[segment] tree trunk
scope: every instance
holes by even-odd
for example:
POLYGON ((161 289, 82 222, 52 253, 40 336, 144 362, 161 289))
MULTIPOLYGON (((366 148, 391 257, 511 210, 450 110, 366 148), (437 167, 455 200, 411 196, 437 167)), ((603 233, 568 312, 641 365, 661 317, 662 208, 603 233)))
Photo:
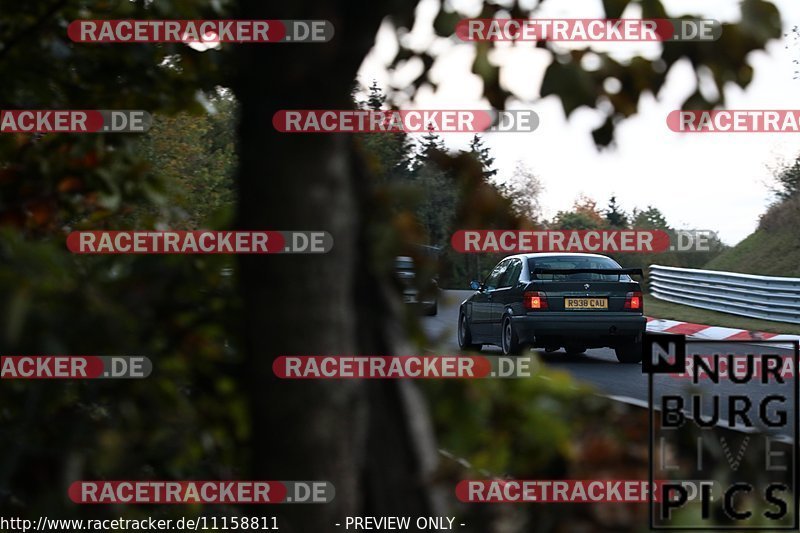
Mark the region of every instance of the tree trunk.
POLYGON ((282 531, 329 531, 346 517, 374 510, 426 513, 431 506, 422 485, 420 448, 408 418, 426 415, 409 409, 396 382, 369 383, 353 380, 277 380, 270 366, 278 355, 322 355, 391 353, 393 341, 385 328, 392 321, 388 293, 369 270, 369 243, 363 234, 368 189, 350 137, 345 134, 281 134, 271 126, 272 115, 279 109, 350 109, 350 89, 363 56, 369 51, 382 17, 380 2, 362 1, 272 3, 259 0, 241 0, 239 18, 326 19, 334 23, 336 34, 331 43, 242 45, 237 49, 235 92, 241 104, 238 229, 325 230, 334 237, 333 251, 324 255, 241 256, 241 285, 245 306, 245 348, 252 426, 252 478, 280 480, 328 480, 336 486, 336 498, 331 505, 285 505, 275 509, 282 531))

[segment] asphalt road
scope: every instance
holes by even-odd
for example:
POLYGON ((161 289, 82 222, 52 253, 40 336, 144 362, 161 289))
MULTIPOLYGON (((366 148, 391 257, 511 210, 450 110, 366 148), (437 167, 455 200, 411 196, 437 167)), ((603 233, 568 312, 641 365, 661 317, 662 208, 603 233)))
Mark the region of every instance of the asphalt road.
MULTIPOLYGON (((540 359, 551 368, 566 371, 578 380, 592 385, 598 393, 618 401, 646 406, 648 401, 648 376, 642 372, 642 365, 626 365, 618 363, 612 348, 590 349, 584 355, 568 356, 562 351, 547 354, 537 350, 540 359)), ((767 383, 756 380, 740 385, 721 379, 719 385, 707 381, 691 388, 691 379, 657 375, 654 379, 654 403, 658 405, 663 395, 675 394, 683 397, 687 405, 691 405, 689 394, 700 392, 702 407, 701 413, 704 417, 712 412, 713 402, 711 391, 720 395, 720 414, 721 424, 727 427, 730 419, 727 403, 732 395, 746 396, 753 405, 746 413, 759 426, 759 407, 764 398, 776 393, 784 396, 789 423, 795 419, 793 381, 790 377, 783 384, 773 380, 767 383)), ((423 326, 436 349, 452 353, 458 353, 457 332, 458 306, 472 291, 452 291, 443 291, 437 316, 423 318, 423 326)), ((767 344, 735 343, 689 344, 689 349, 701 353, 741 354, 745 353, 791 355, 791 350, 767 344)), ((786 427, 774 431, 784 437, 793 437, 794 427, 786 427)), ((772 420, 779 404, 773 402, 767 405, 767 412, 772 420)), ((486 355, 501 355, 500 350, 494 347, 483 347, 486 355)), ((741 429, 742 417, 734 417, 735 426, 741 429)))

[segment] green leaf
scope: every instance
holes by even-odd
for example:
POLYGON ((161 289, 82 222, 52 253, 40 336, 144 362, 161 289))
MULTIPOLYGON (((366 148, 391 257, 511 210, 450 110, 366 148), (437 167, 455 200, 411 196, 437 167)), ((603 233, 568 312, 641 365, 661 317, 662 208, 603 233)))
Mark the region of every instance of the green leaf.
POLYGON ((615 19, 620 18, 625 9, 630 2, 630 0, 603 0, 603 4, 605 13, 607 18, 615 19))
POLYGON ((642 18, 668 18, 666 11, 663 6, 660 0, 641 0, 640 2, 642 9, 642 18))
POLYGON ((445 37, 449 37, 455 33, 455 29, 457 24, 461 18, 457 12, 449 12, 444 9, 440 9, 440 10, 434 21, 433 26, 437 35, 445 37))
POLYGON ((771 39, 776 39, 781 37, 782 29, 780 13, 775 5, 769 2, 762 0, 744 0, 741 4, 742 20, 741 24, 742 28, 763 43, 771 39))
POLYGON ((574 61, 563 64, 555 60, 548 68, 542 83, 541 93, 542 97, 556 95, 560 98, 567 118, 576 109, 582 106, 594 107, 598 95, 597 88, 590 74, 585 71, 574 61))

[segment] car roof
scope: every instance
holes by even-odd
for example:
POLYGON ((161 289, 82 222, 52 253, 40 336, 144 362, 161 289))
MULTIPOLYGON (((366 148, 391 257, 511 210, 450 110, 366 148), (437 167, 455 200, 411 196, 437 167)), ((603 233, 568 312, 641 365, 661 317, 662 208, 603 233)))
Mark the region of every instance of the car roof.
POLYGON ((598 258, 603 258, 612 259, 606 255, 589 253, 571 252, 540 252, 538 253, 528 253, 512 255, 503 259, 513 258, 526 259, 537 258, 560 257, 575 257, 598 258))

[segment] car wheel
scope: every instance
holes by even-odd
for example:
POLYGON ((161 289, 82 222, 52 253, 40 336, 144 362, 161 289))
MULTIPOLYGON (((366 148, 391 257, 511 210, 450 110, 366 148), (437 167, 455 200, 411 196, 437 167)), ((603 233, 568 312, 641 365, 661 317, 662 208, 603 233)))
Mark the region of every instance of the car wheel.
POLYGON ((501 338, 501 346, 502 350, 505 355, 519 355, 522 351, 522 347, 515 331, 510 317, 506 317, 502 323, 501 338))
POLYGON ((617 358, 620 363, 631 364, 640 363, 642 359, 642 349, 643 349, 641 340, 632 340, 615 347, 615 353, 617 358))
POLYGON ((585 346, 577 345, 569 345, 565 347, 565 351, 567 355, 580 355, 585 353, 587 349, 585 346))
POLYGON ((438 301, 434 301, 434 303, 426 307, 425 311, 425 315, 428 316, 436 316, 438 313, 438 301))
POLYGON ((461 350, 478 351, 482 348, 482 344, 474 344, 472 341, 471 333, 466 315, 459 313, 458 338, 458 342, 461 350))

